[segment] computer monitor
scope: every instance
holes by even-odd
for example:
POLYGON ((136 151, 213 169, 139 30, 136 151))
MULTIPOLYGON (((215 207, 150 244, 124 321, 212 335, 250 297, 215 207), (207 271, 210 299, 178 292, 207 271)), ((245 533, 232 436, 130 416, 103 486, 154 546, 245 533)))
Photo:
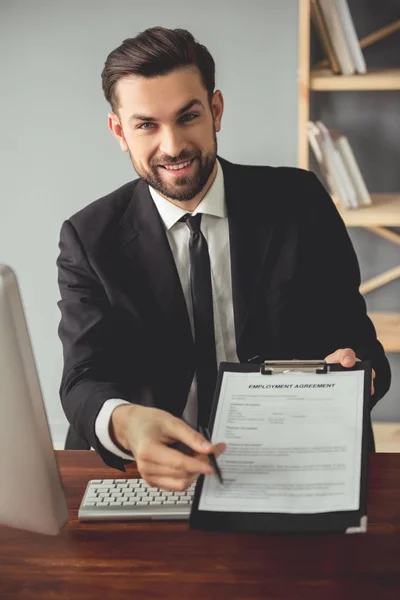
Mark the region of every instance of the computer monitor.
POLYGON ((57 535, 68 518, 67 505, 57 465, 31 345, 20 294, 16 278, 12 270, 8 266, 0 265, 0 524, 44 534, 57 535))

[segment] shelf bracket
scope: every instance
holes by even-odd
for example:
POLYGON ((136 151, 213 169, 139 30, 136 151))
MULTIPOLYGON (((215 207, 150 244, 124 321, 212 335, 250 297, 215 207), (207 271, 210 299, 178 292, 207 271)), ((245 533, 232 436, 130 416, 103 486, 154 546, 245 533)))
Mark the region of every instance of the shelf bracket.
POLYGON ((398 245, 400 245, 400 234, 399 234, 388 229, 384 227, 374 226, 369 226, 365 228, 367 229, 379 236, 398 245))
MULTIPOLYGON (((382 286, 400 277, 400 265, 399 265, 380 274, 362 283, 359 289, 361 294, 365 294, 382 286)), ((384 227, 378 227, 370 226, 365 228, 379 236, 400 246, 400 235, 384 227)))
POLYGON ((361 294, 365 294, 378 288, 383 286, 400 277, 400 265, 399 265, 380 274, 366 281, 361 284, 359 289, 361 294))

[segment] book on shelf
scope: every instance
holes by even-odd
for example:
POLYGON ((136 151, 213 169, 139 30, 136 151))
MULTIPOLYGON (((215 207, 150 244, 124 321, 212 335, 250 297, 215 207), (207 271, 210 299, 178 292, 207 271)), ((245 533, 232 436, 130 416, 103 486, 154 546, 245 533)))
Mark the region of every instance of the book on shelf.
POLYGON ((337 74, 341 73, 340 68, 332 43, 320 6, 317 0, 311 0, 311 15, 314 25, 319 36, 324 50, 333 73, 337 74))
POLYGON ((325 148, 323 148, 321 132, 315 123, 309 120, 307 129, 309 142, 317 162, 322 179, 333 199, 336 204, 344 202, 340 200, 341 190, 339 185, 333 174, 332 167, 329 160, 329 156, 325 148))
POLYGON ((347 75, 352 75, 356 73, 365 74, 367 71, 365 61, 358 38, 347 0, 311 0, 311 4, 312 16, 332 70, 335 74, 340 73, 347 75))
POLYGON ((324 167, 324 171, 326 178, 326 182, 330 191, 334 198, 338 199, 340 205, 346 209, 358 208, 355 191, 352 185, 343 163, 341 156, 335 146, 329 132, 328 128, 320 121, 316 121, 314 125, 318 133, 315 137, 316 143, 319 143, 320 151, 324 167))
POLYGON ((363 206, 367 206, 372 204, 371 196, 366 185, 350 143, 346 135, 339 131, 335 130, 330 131, 334 143, 339 152, 340 153, 345 166, 354 187, 359 205, 363 206))
POLYGON ((354 24, 348 4, 348 0, 334 0, 339 13, 340 20, 342 24, 345 35, 355 67, 356 72, 360 74, 365 74, 367 71, 364 57, 355 28, 354 24))
POLYGON ((336 202, 344 209, 355 209, 372 203, 371 199, 348 138, 341 132, 337 130, 330 130, 320 121, 308 121, 308 136, 309 142, 319 167, 322 179, 336 202))

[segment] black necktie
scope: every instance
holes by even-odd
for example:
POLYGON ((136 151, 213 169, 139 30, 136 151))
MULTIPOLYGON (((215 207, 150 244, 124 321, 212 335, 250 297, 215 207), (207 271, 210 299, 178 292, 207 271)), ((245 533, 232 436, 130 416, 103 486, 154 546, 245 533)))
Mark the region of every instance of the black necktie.
POLYGON ((217 376, 217 366, 214 330, 213 305, 210 262, 207 242, 200 229, 201 213, 191 217, 188 213, 180 220, 185 221, 190 231, 189 251, 190 257, 190 280, 193 309, 196 366, 198 397, 198 424, 207 427, 208 425, 217 376))

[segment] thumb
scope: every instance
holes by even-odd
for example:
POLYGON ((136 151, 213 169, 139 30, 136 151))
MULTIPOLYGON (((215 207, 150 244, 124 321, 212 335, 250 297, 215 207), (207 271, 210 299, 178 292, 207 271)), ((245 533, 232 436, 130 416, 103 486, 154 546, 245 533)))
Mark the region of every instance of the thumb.
POLYGON ((164 432, 171 438, 186 445, 196 453, 207 454, 212 451, 213 446, 202 435, 179 418, 174 417, 167 420, 166 419, 164 432))
POLYGON ((215 458, 217 458, 225 451, 227 447, 225 443, 218 442, 220 443, 215 444, 213 454, 214 452, 215 458))

